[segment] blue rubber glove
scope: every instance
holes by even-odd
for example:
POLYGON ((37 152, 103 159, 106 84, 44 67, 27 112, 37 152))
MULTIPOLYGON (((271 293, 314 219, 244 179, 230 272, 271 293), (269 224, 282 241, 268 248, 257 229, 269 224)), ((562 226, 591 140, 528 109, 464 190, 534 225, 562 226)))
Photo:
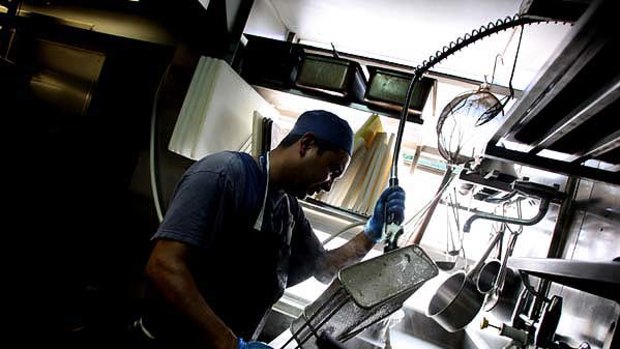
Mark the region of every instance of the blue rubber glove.
POLYGON ((376 243, 381 241, 384 237, 382 236, 384 224, 389 223, 394 223, 398 225, 403 222, 404 216, 405 192, 400 186, 391 186, 386 188, 376 202, 373 214, 367 222, 363 233, 372 241, 376 243), (387 207, 387 217, 393 217, 392 222, 385 222, 385 207, 387 207))
POLYGON ((237 349, 275 349, 263 342, 255 341, 251 341, 247 342, 245 341, 240 337, 238 337, 238 345, 237 349))

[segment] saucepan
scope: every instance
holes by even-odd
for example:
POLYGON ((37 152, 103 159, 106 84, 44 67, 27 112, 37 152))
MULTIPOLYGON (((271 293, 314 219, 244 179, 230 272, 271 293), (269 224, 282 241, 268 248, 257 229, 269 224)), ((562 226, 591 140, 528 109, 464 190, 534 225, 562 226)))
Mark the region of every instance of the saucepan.
MULTIPOLYGON (((501 234, 499 243, 498 253, 497 257, 489 260, 484 263, 475 279, 478 291, 484 294, 487 294, 495 290, 496 288, 497 281, 502 269, 501 255, 502 249, 502 243, 504 230, 500 229, 500 234, 501 234)), ((501 228, 505 227, 503 224, 501 228)))
POLYGON ((484 294, 478 291, 477 284, 475 280, 490 253, 494 247, 501 239, 503 235, 503 224, 501 230, 497 232, 490 242, 486 250, 480 259, 472 269, 468 272, 461 270, 454 273, 443 282, 435 294, 431 299, 426 315, 432 318, 448 332, 456 332, 462 329, 470 323, 475 317, 482 307, 485 298, 484 294))
POLYGON ((502 268, 502 262, 497 259, 491 259, 484 264, 481 268, 479 273, 476 279, 476 288, 480 293, 485 294, 492 292, 496 289, 496 282, 502 268))

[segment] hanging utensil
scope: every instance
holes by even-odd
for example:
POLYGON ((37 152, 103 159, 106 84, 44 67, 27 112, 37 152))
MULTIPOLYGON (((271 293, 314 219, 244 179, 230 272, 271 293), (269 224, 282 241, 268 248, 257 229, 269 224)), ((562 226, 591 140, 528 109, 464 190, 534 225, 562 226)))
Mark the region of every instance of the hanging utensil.
MULTIPOLYGON (((493 311, 495 316, 502 321, 508 321, 512 318, 512 313, 517 301, 517 294, 519 290, 519 280, 511 269, 507 268, 507 262, 514 250, 518 236, 523 232, 523 227, 521 224, 518 229, 513 231, 507 224, 506 227, 511 233, 506 251, 492 289, 487 295, 484 305, 484 310, 488 312, 493 311)), ((517 200, 516 205, 518 218, 522 217, 521 200, 517 200)))
POLYGON ((455 187, 452 193, 448 195, 448 202, 447 204, 450 209, 446 210, 447 217, 446 242, 446 250, 445 252, 449 260, 441 261, 436 261, 437 266, 442 270, 447 271, 453 270, 463 249, 463 238, 460 226, 459 206, 455 187), (458 246, 455 241, 455 237, 453 233, 450 213, 451 211, 456 229, 456 240, 458 240, 458 246), (452 198, 454 193, 454 199, 452 198))
POLYGON ((496 285, 496 282, 502 266, 501 257, 503 237, 506 227, 505 223, 502 223, 498 232, 501 236, 498 243, 498 255, 494 258, 486 262, 481 268, 476 279, 476 285, 479 292, 486 294, 494 290, 496 285))
POLYGON ((512 295, 516 289, 518 292, 518 287, 515 287, 518 280, 513 272, 507 268, 507 260, 511 255, 517 240, 518 234, 512 233, 510 239, 506 253, 500 267, 495 284, 485 301, 484 310, 487 311, 491 311, 497 308, 499 317, 503 320, 507 320, 510 319, 516 300, 512 295), (507 300, 510 304, 499 307, 498 304, 507 302, 507 300))
POLYGON ((450 164, 462 164, 470 161, 477 155, 474 151, 481 152, 483 147, 476 149, 471 142, 480 135, 481 127, 496 117, 503 109, 502 103, 490 90, 489 85, 484 83, 475 90, 468 91, 457 96, 444 107, 437 121, 436 130, 438 143, 437 148, 442 157, 450 164), (465 154, 466 148, 471 148, 471 154, 465 154))
MULTIPOLYGON (((477 286, 479 291, 484 294, 488 293, 495 290, 497 284, 497 280, 501 271, 502 261, 501 263, 502 255, 503 236, 498 243, 497 255, 495 259, 492 259, 486 262, 484 266, 482 267, 477 279, 477 286)), ((501 224, 500 232, 503 234, 508 227, 504 221, 501 224)), ((502 216, 506 217, 506 204, 502 204, 502 216)))

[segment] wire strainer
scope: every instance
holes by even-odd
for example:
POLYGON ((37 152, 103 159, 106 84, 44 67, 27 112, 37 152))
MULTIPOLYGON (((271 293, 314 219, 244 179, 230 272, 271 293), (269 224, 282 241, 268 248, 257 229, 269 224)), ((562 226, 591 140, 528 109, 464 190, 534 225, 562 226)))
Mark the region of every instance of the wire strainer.
POLYGON ((438 136, 438 149, 442 157, 450 164, 461 164, 469 160, 474 157, 476 149, 472 149, 472 154, 463 154, 465 147, 471 146, 470 142, 478 135, 478 128, 495 118, 499 113, 503 111, 503 104, 490 90, 488 84, 482 84, 478 89, 466 92, 457 96, 444 107, 438 119, 436 127, 436 132, 438 136))

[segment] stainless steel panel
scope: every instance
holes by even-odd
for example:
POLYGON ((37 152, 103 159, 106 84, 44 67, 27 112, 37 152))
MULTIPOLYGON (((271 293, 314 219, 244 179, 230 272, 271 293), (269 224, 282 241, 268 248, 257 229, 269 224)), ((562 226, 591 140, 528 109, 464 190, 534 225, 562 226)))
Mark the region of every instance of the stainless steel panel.
POLYGON ((33 94, 51 105, 55 106, 66 115, 76 116, 85 115, 92 99, 93 90, 101 72, 105 59, 105 55, 101 53, 46 40, 37 40, 34 54, 36 58, 35 64, 38 70, 33 73, 30 84, 33 94))
POLYGON ((561 294, 564 298, 562 316, 556 334, 560 338, 573 346, 577 346, 583 342, 588 342, 592 348, 611 348, 611 342, 620 311, 620 306, 616 302, 563 286, 561 294))
POLYGON ((615 258, 620 256, 620 186, 612 185, 599 182, 583 181, 581 185, 588 189, 589 192, 580 204, 583 217, 582 221, 576 221, 575 224, 581 226, 578 236, 576 238, 576 244, 568 252, 567 257, 580 260, 603 261, 610 262, 615 258))
MULTIPOLYGON (((620 186, 587 180, 581 180, 576 205, 576 213, 565 252, 564 257, 568 259, 591 261, 610 262, 620 255, 620 186)), ((570 288, 556 285, 550 293, 559 292, 564 298, 563 312, 557 332, 559 336, 565 338, 575 345, 586 340, 593 348, 611 348, 613 335, 620 315, 620 305, 614 301, 570 288)))

